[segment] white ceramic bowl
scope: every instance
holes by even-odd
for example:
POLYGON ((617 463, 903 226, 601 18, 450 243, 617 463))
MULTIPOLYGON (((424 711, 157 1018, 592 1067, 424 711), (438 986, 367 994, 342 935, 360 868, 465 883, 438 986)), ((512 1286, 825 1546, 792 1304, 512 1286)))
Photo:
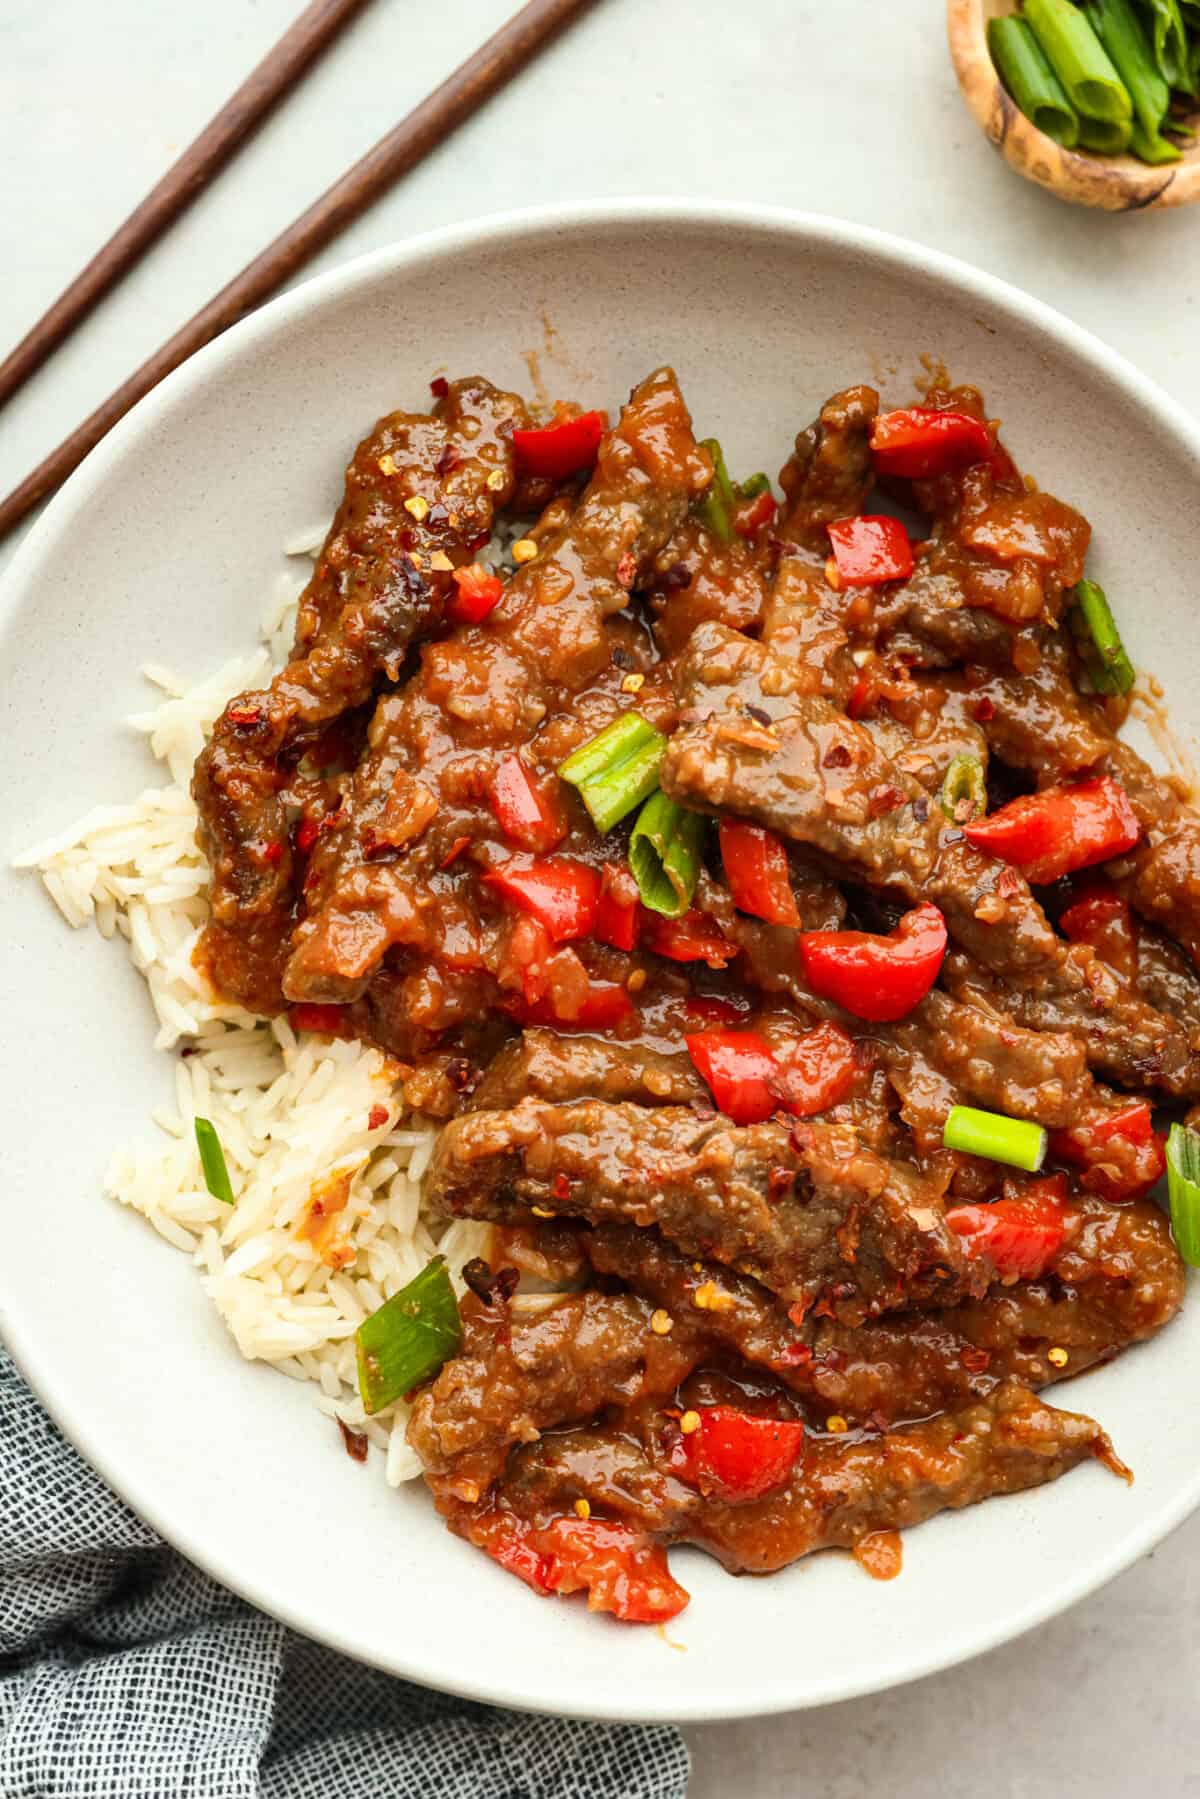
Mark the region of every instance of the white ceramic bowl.
MULTIPOLYGON (((537 349, 550 392, 610 407, 654 364, 674 362, 702 432, 720 434, 734 468, 778 467, 795 432, 834 388, 868 378, 902 402, 926 352, 984 388, 1019 459, 1096 522, 1095 574, 1107 584, 1137 661, 1162 675, 1176 721, 1200 720, 1200 661, 1191 605, 1200 552, 1200 433, 1174 405, 1104 347, 1034 300, 960 264, 857 227, 761 209, 648 201, 516 215, 450 229, 368 256, 275 302, 185 365, 101 445, 33 529, 3 587, 0 681, 5 717, 0 830, 3 861, 96 803, 137 793, 151 772, 120 719, 145 703, 137 667, 150 659, 199 673, 253 640, 261 601, 289 534, 333 510, 349 448, 381 411, 423 403, 432 370, 484 371, 501 384, 528 385, 522 350, 537 349)), ((876 1585, 843 1556, 826 1555, 766 1581, 733 1580, 696 1552, 675 1557, 693 1604, 664 1639, 533 1595, 444 1530, 419 1483, 397 1494, 347 1457, 305 1390, 236 1353, 186 1261, 98 1191, 109 1149, 137 1134, 171 1079, 170 1062, 152 1052, 148 999, 122 952, 90 932, 69 933, 33 878, 3 873, 5 1177, 0 1329, 33 1385, 71 1439, 143 1516, 210 1573, 308 1634, 394 1672, 478 1698, 578 1715, 706 1720, 810 1705, 900 1683, 988 1648, 1060 1610, 1148 1550, 1200 1496, 1200 1407, 1177 1402, 1200 1387, 1200 1311, 1183 1316, 1159 1341, 1059 1390, 1063 1403, 1096 1413, 1138 1475, 1132 1490, 1092 1465, 1039 1492, 938 1519, 907 1536, 902 1578, 876 1585)))

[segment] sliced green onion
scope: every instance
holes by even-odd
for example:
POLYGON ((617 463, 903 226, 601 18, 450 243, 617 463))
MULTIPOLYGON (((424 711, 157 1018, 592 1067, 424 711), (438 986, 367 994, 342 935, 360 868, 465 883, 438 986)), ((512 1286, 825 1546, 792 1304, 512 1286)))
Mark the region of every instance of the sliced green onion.
POLYGON ((1174 162, 1181 159, 1182 153, 1178 146, 1156 133, 1148 133, 1139 121, 1134 124, 1129 145, 1130 151, 1142 161, 1153 166, 1174 162))
POLYGON ((457 1303, 443 1256, 436 1257, 410 1282, 361 1323, 356 1333, 358 1384, 365 1411, 372 1416, 433 1375, 460 1346, 462 1329, 457 1303))
POLYGON ((1021 111, 1045 134, 1066 148, 1072 148, 1078 140, 1079 121, 1051 65, 1027 21, 1016 15, 992 18, 988 27, 988 43, 993 62, 1007 90, 1021 111))
POLYGON ((624 713, 565 760, 558 770, 560 777, 576 787, 598 830, 604 833, 648 798, 657 787, 659 766, 666 748, 666 738, 635 710, 624 713))
POLYGON ((1087 15, 1128 92, 1134 112, 1134 141, 1138 137, 1139 127, 1146 138, 1154 140, 1169 107, 1170 90, 1155 64, 1151 49, 1130 0, 1086 0, 1087 15))
POLYGON ((944 1147, 1007 1164, 1031 1172, 1037 1172, 1042 1168, 1047 1146, 1047 1133, 1041 1125, 970 1107, 955 1106, 951 1110, 944 1126, 943 1139, 944 1147))
POLYGON ((1086 120, 1124 123, 1132 119, 1131 99, 1111 61, 1086 16, 1067 0, 1025 0, 1024 13, 1075 111, 1081 116, 1081 141, 1088 142, 1083 129, 1086 120))
POLYGON ((770 478, 765 472, 759 471, 737 484, 736 491, 739 498, 743 500, 749 500, 770 489, 770 478))
POLYGON ((1192 1266, 1200 1266, 1200 1135, 1183 1124, 1173 1123, 1170 1129, 1166 1151, 1171 1224, 1176 1245, 1185 1262, 1192 1266))
POLYGON ((1125 694, 1131 689, 1135 680, 1135 670, 1125 650, 1104 590, 1094 582, 1081 580, 1072 591, 1073 603, 1070 620, 1090 681, 1099 694, 1125 694))
POLYGON ((1185 25, 1178 0, 1142 0, 1142 9, 1150 14, 1155 59, 1159 72, 1169 87, 1186 87, 1189 79, 1191 58, 1185 25))
POLYGON ((1093 150, 1102 154, 1115 155, 1122 153, 1129 147, 1132 135, 1132 120, 1128 119, 1120 122, 1104 121, 1081 116, 1079 142, 1080 147, 1093 150))
POLYGON ((701 447, 709 452, 714 468, 713 480, 699 506, 699 513, 708 529, 723 542, 731 542, 733 534, 732 512, 738 498, 730 480, 720 443, 714 437, 703 441, 701 447))
POLYGON ((210 1194, 220 1202, 232 1206, 235 1201, 224 1153, 219 1137, 212 1123, 207 1118, 195 1117, 194 1129, 206 1185, 210 1194))
POLYGON ((628 858, 643 904, 666 917, 679 917, 689 909, 697 886, 707 819, 701 814, 684 810, 659 790, 644 804, 631 834, 628 858))
POLYGON ((961 824, 982 816, 987 810, 987 790, 983 765, 979 758, 968 753, 960 753, 949 763, 943 783, 940 798, 941 808, 952 821, 961 824))

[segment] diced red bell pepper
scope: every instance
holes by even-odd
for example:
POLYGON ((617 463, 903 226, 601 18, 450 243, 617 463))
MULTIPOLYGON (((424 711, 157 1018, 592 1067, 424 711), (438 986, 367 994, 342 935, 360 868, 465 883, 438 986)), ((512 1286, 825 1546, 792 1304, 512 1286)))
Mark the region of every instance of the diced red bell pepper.
POLYGON ((746 1502, 757 1499, 786 1482, 801 1452, 804 1430, 802 1422, 758 1417, 721 1404, 701 1409, 699 1429, 681 1436, 671 1452, 672 1472, 707 1495, 734 1502, 746 1502))
POLYGON ((317 1032, 329 1035, 337 1035, 343 1033, 345 1018, 345 1009, 337 1004, 298 1003, 289 1009, 289 1021, 295 1029, 317 1032))
POLYGON ((937 977, 947 948, 947 929, 941 911, 928 902, 910 910, 888 936, 858 932, 803 932, 797 940, 801 965, 812 989, 857 1017, 874 1022, 888 1022, 902 1018, 927 994, 937 977))
POLYGON ((487 617, 499 602, 503 593, 503 584, 500 577, 478 564, 474 563, 454 570, 452 576, 457 591, 448 602, 447 613, 454 622, 464 624, 477 624, 487 617))
POLYGON ((707 916, 694 908, 682 917, 672 919, 647 909, 643 918, 642 944, 653 952, 668 959, 682 962, 703 961, 712 967, 724 967, 738 954, 736 946, 730 944, 707 916))
POLYGON ((601 892, 592 932, 596 940, 619 950, 630 951, 636 946, 641 926, 641 906, 636 884, 628 870, 615 863, 606 863, 603 871, 601 892))
POLYGON ((685 1042, 692 1061, 711 1091, 718 1109, 739 1125, 758 1123, 770 1117, 782 1105, 773 1087, 778 1070, 772 1051, 760 1034, 754 1031, 714 1029, 686 1035, 685 1042))
POLYGON ((1095 949, 1099 958, 1128 979, 1134 979, 1137 967, 1137 944, 1131 908, 1128 902, 1112 889, 1098 886, 1088 889, 1059 916, 1059 927, 1070 941, 1086 943, 1095 949))
POLYGON ((721 857, 732 896, 738 908, 770 923, 799 928, 800 918, 790 883, 787 854, 782 842, 775 834, 760 826, 729 817, 721 819, 719 830, 721 857))
POLYGON ((793 1115, 807 1117, 823 1112, 845 1100, 856 1085, 862 1070, 854 1042, 837 1024, 831 1021, 820 1024, 788 1045, 779 1047, 775 1057, 777 1068, 773 1089, 784 1108, 793 1115))
POLYGON ((1127 794, 1118 783, 1106 775, 1072 785, 1049 788, 1014 800, 979 822, 964 827, 964 835, 973 845, 1016 866, 1032 884, 1048 884, 1067 874, 1120 855, 1135 847, 1141 830, 1127 794))
POLYGON ((900 521, 889 516, 860 515, 831 521, 827 527, 839 578, 844 586, 867 586, 907 579, 913 571, 912 547, 906 529, 900 521))
POLYGON ((505 901, 530 914, 541 923, 553 941, 559 943, 589 935, 593 927, 600 895, 600 876, 595 870, 575 860, 564 857, 541 860, 511 860, 489 871, 484 879, 505 901))
POLYGON ((319 826, 316 821, 305 816, 298 823, 295 834, 295 846, 298 853, 305 856, 311 851, 320 833, 319 826))
POLYGON ((732 512, 733 529, 742 537, 749 539, 773 520, 777 507, 777 501, 767 488, 751 498, 737 503, 732 512))
POLYGON ((560 1517, 540 1525, 506 1512, 472 1521, 468 1534, 490 1557, 542 1595, 587 1591, 589 1610, 605 1612, 630 1623, 662 1623, 680 1614, 690 1597, 670 1574, 665 1551, 625 1523, 603 1519, 560 1517))
POLYGON ((878 473, 909 479, 926 479, 991 458, 992 438, 985 423, 964 412, 916 407, 882 414, 873 423, 870 442, 874 467, 878 473))
POLYGON ((534 780, 519 755, 511 754, 502 758, 494 773, 490 796, 492 809, 502 829, 510 840, 523 848, 544 853, 554 848, 566 836, 567 826, 554 797, 534 780))
POLYGON ((1097 1110, 1069 1129, 1052 1132, 1049 1141, 1049 1153, 1055 1158, 1085 1169, 1079 1180, 1084 1189, 1115 1203, 1144 1195, 1161 1178, 1167 1168, 1163 1139, 1154 1129, 1150 1105, 1144 1101, 1133 1101, 1110 1110, 1097 1110))
POLYGON ((519 469, 532 475, 561 479, 594 465, 605 427, 605 417, 601 411, 590 411, 542 428, 513 431, 512 438, 515 457, 519 469))
POLYGON ((963 1246, 969 1255, 991 1261, 1000 1280, 1036 1279, 1050 1266, 1061 1249, 1065 1238, 1065 1220, 1062 1204, 1062 1183, 1053 1179, 1029 1184, 1019 1196, 998 1200, 989 1204, 970 1204, 950 1208, 946 1213, 946 1223, 963 1241, 963 1246))

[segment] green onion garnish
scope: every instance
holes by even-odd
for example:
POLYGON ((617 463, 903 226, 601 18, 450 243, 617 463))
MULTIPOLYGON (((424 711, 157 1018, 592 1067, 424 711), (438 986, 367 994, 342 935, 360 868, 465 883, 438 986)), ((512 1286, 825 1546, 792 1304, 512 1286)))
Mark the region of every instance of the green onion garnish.
POLYGON ((736 484, 736 493, 741 500, 749 500, 770 489, 770 478, 765 472, 759 471, 742 481, 736 484))
POLYGON ((197 1116, 194 1120, 194 1129, 206 1185, 210 1194, 220 1202, 232 1206, 235 1201, 223 1149, 215 1128, 208 1119, 197 1116))
POLYGON ((1081 580, 1073 590, 1073 604, 1070 621, 1081 651, 1086 671, 1097 693, 1127 693, 1135 682, 1135 670, 1125 650, 1110 607, 1102 588, 1094 582, 1081 580))
POLYGON ((648 798, 657 787, 659 766, 666 748, 666 738, 636 711, 627 711, 569 757, 557 770, 561 777, 576 787, 598 830, 604 833, 648 798))
POLYGON ((703 441, 701 447, 709 452, 714 466, 713 480, 698 508, 700 515, 708 529, 723 542, 731 542, 733 535, 732 511, 737 502, 737 496, 730 480, 720 443, 714 437, 703 441))
POLYGON ((987 791, 983 765, 979 758, 969 753, 961 753, 953 758, 946 771, 940 797, 940 804, 947 817, 960 825, 983 815, 987 809, 987 791))
POLYGON ((682 809, 659 790, 644 804, 631 835, 628 860, 644 905, 668 917, 679 917, 690 908, 698 880, 707 819, 703 815, 682 809))
POLYGON ((1180 87, 1194 93, 1193 74, 1194 45, 1189 52, 1186 28, 1178 0, 1143 0, 1152 16, 1155 59, 1160 73, 1170 88, 1180 87))
POLYGON ((1086 16, 1067 0, 1025 0, 1024 14, 1081 122, 1080 138, 1085 144, 1089 141, 1086 130, 1088 120, 1124 126, 1124 142, 1128 141, 1132 108, 1130 97, 1086 16))
POLYGON ((1200 1135, 1183 1124, 1173 1123, 1169 1132, 1166 1154, 1172 1231, 1181 1256, 1190 1266, 1200 1266, 1200 1135))
POLYGON ((1109 121, 1093 119, 1083 116, 1080 120, 1079 146, 1107 155, 1116 155, 1125 151, 1131 143, 1133 125, 1132 119, 1121 121, 1109 121))
POLYGON ((1128 93, 1135 117, 1134 136, 1140 131, 1147 139, 1154 139, 1168 110, 1171 92, 1154 62, 1151 47, 1144 34, 1130 0, 1086 0, 1086 13, 1128 93))
POLYGON ((463 1329, 444 1257, 435 1257, 412 1281, 365 1319, 356 1332, 358 1383, 365 1411, 372 1416, 433 1375, 459 1347, 463 1329))
POLYGON ((1156 133, 1147 132, 1140 122, 1136 120, 1131 134, 1129 148, 1139 159, 1149 165, 1156 166, 1181 160, 1182 153, 1178 146, 1156 133))
POLYGON ((1047 1134, 1044 1128, 1034 1123, 1013 1119, 1003 1115, 965 1106, 955 1106, 951 1110, 944 1127, 943 1138, 944 1147, 1007 1164, 1031 1172, 1037 1172, 1042 1168, 1047 1146, 1047 1134))
POLYGON ((1045 134, 1065 147, 1072 148, 1078 140, 1079 122, 1051 65, 1026 20, 1016 15, 992 18, 988 27, 988 42, 992 59, 1005 87, 1022 112, 1045 134))

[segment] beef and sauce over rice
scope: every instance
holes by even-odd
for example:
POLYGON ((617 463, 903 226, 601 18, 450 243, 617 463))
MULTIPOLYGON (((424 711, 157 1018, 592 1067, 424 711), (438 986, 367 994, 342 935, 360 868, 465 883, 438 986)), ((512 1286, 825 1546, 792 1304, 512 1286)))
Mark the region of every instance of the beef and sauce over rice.
POLYGON ((918 407, 886 411, 869 385, 837 392, 798 436, 778 478, 732 481, 715 440, 698 441, 674 372, 663 367, 640 382, 615 420, 563 404, 548 420, 481 377, 434 381, 431 411, 383 417, 353 454, 340 507, 301 597, 287 666, 224 705, 194 762, 188 971, 218 1024, 179 1030, 200 1066, 213 1029, 247 1033, 274 1062, 253 1075, 258 1137, 192 1077, 179 1108, 202 1140, 204 1187, 189 1130, 180 1140, 197 1206, 182 1226, 244 1348, 319 1379, 355 1450, 385 1419, 451 1528, 541 1593, 577 1592, 623 1620, 665 1621, 687 1603, 666 1562, 671 1543, 699 1544, 733 1571, 769 1572, 832 1545, 884 1576, 899 1569, 898 1531, 941 1510, 1040 1485, 1093 1458, 1126 1473, 1099 1424, 1039 1394, 1158 1332, 1179 1309, 1195 1225, 1189 1110, 1200 1097, 1200 815, 1119 736, 1134 676, 1103 593, 1085 577, 1089 522, 1021 475, 973 388, 932 388, 918 407), (360 1058, 353 1141, 316 1139, 302 1194, 272 1214, 254 1160, 282 1134, 320 1056, 360 1058), (271 1303, 333 1307, 322 1344, 254 1336, 227 1284, 268 1267, 271 1303), (1168 1124, 1175 1228, 1149 1194, 1166 1170, 1168 1124), (242 1204, 267 1209, 238 1235, 242 1204))

